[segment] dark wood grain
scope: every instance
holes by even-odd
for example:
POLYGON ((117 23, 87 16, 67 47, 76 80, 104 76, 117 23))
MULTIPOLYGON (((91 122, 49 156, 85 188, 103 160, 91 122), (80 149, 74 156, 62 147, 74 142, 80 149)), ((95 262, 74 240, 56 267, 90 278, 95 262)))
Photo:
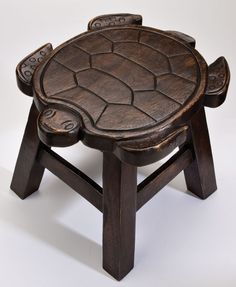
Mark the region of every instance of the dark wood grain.
POLYGON ((103 248, 103 268, 116 279, 120 280, 133 268, 134 262, 135 234, 136 201, 137 193, 137 168, 133 166, 123 163, 115 156, 111 153, 104 153, 103 166, 103 248))
POLYGON ((213 160, 210 142, 207 124, 205 115, 204 106, 192 118, 190 124, 190 142, 192 146, 195 159, 184 171, 187 186, 188 190, 203 199, 207 198, 209 196, 217 189, 216 182, 213 160))
POLYGON ((16 164, 11 184, 11 189, 22 199, 26 198, 34 192, 38 190, 44 171, 44 167, 40 163, 35 160, 39 152, 43 147, 42 143, 39 139, 37 131, 37 123, 38 111, 33 103, 31 107, 27 124, 25 130, 17 161, 16 164))

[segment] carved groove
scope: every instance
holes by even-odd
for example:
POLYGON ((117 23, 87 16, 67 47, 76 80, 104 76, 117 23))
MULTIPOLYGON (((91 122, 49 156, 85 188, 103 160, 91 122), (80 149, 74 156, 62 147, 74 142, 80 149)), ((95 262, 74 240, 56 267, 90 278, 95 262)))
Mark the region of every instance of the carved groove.
POLYGON ((67 69, 74 74, 75 72, 67 66, 60 62, 54 58, 53 61, 67 69))
POLYGON ((85 87, 78 84, 79 87, 82 88, 92 94, 99 98, 99 99, 103 101, 107 104, 108 102, 103 98, 95 93, 89 89, 85 87))

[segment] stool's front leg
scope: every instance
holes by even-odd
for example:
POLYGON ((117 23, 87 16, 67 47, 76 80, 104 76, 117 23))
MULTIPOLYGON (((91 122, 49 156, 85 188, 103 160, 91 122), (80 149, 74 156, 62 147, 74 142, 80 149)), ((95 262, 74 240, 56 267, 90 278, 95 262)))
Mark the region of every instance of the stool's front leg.
MULTIPOLYGON (((39 114, 36 108, 34 103, 33 103, 30 111, 28 120, 22 142, 16 165, 11 184, 11 188, 20 198, 24 199, 38 189, 43 175, 44 169, 36 160, 37 155, 39 151, 43 144, 40 141, 37 130, 37 119, 39 114)), ((26 95, 33 96, 32 78, 35 70, 40 64, 52 51, 52 45, 48 43, 38 49, 26 57, 17 65, 16 72, 17 83, 20 90, 26 95)))
POLYGON ((11 188, 21 199, 25 198, 37 190, 38 190, 44 171, 44 167, 39 164, 36 160, 36 157, 40 149, 43 145, 39 139, 37 131, 37 123, 38 111, 33 102, 30 111, 28 120, 22 142, 20 150, 16 164, 11 184, 11 188))
MULTIPOLYGON (((204 108, 203 106, 194 116, 191 120, 190 125, 190 139, 195 155, 195 161, 184 171, 188 189, 201 198, 204 199, 213 193, 217 189, 216 182, 213 161, 210 142, 206 120, 204 108)), ((208 84, 205 93, 205 98, 204 105, 210 107, 218 107, 224 102, 227 94, 230 78, 230 73, 227 61, 224 57, 220 57, 212 64, 208 67, 208 84)))
POLYGON ((135 238, 136 199, 137 195, 137 167, 122 163, 116 156, 111 153, 105 152, 103 160, 103 268, 116 279, 120 280, 133 268, 134 262, 135 238))
POLYGON ((190 142, 193 148, 195 158, 188 168, 184 170, 185 177, 188 190, 189 190, 200 198, 205 199, 214 192, 217 188, 212 154, 209 136, 204 107, 203 107, 192 117, 190 125, 190 142))

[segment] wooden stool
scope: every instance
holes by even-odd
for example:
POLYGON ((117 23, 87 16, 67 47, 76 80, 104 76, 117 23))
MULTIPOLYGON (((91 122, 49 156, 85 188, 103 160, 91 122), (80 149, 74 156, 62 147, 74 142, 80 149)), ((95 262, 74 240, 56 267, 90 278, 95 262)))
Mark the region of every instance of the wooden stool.
POLYGON ((88 31, 66 42, 53 50, 52 45, 47 44, 32 53, 19 63, 16 70, 18 86, 23 93, 34 97, 10 188, 22 199, 38 190, 45 167, 56 175, 103 213, 103 268, 119 281, 134 267, 135 225, 136 212, 162 188, 179 173, 184 170, 188 190, 202 199, 206 198, 216 190, 216 183, 208 131, 205 115, 204 106, 216 107, 222 104, 226 97, 230 76, 228 65, 225 58, 221 57, 208 67, 204 59, 195 49, 195 39, 180 32, 164 31, 142 26, 142 17, 138 15, 124 14, 99 16, 88 23, 88 31), (103 188, 49 148, 52 146, 65 147, 74 144, 80 140, 89 147, 103 151, 103 188), (173 151, 176 147, 180 148, 167 162, 137 186, 137 166, 144 166, 160 160, 173 151))

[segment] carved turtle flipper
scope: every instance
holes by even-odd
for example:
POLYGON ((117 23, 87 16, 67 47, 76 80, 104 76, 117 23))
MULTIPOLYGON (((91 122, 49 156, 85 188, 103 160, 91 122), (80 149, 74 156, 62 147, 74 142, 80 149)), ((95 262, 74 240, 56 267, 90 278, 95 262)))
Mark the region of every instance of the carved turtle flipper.
POLYGON ((142 16, 140 15, 130 14, 126 13, 122 13, 120 14, 113 14, 101 15, 96 17, 89 21, 88 26, 88 30, 95 30, 109 26, 118 26, 134 24, 135 25, 142 25, 142 16))
POLYGON ((208 83, 207 88, 205 94, 205 103, 204 101, 205 106, 214 108, 219 106, 225 101, 228 89, 230 78, 230 72, 228 64, 225 58, 223 57, 219 57, 216 61, 209 66, 208 71, 208 83))
POLYGON ((174 31, 168 30, 166 31, 164 31, 172 36, 177 37, 177 38, 182 40, 187 43, 194 48, 195 48, 196 44, 196 42, 194 38, 188 35, 178 31, 174 31))
POLYGON ((38 132, 40 140, 44 143, 49 146, 64 147, 72 145, 79 141, 80 137, 80 132, 79 134, 81 123, 77 115, 74 114, 69 110, 58 108, 48 108, 41 112, 38 118, 38 132))
POLYGON ((16 74, 17 84, 20 90, 25 94, 29 96, 33 96, 32 83, 32 77, 34 73, 35 70, 43 60, 45 57, 51 53, 53 49, 51 44, 47 43, 29 55, 27 56, 17 65, 16 70, 16 74))

